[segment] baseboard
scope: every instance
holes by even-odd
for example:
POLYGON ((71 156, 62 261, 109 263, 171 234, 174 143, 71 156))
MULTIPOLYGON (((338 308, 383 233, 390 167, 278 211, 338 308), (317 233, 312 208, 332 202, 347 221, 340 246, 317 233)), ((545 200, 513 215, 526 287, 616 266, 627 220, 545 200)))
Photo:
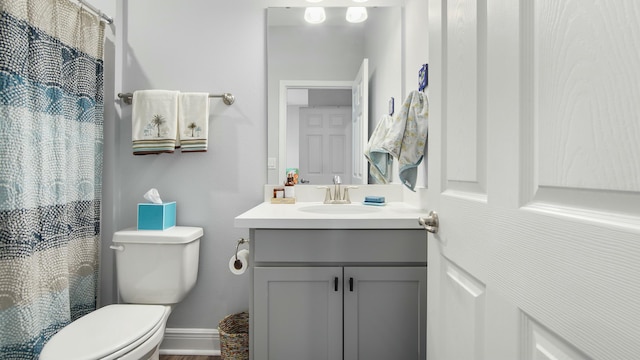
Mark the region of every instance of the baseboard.
POLYGON ((220 355, 220 348, 219 333, 217 329, 204 329, 182 328, 166 328, 164 338, 160 346, 160 354, 167 355, 220 355))

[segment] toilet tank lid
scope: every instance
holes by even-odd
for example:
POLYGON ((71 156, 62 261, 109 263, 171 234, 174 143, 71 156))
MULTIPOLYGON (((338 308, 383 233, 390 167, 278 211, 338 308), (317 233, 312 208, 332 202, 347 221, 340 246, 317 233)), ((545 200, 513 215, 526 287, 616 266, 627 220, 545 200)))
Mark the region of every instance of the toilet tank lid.
POLYGON ((203 229, 199 227, 176 226, 172 228, 164 230, 138 230, 135 228, 131 228, 118 231, 114 233, 112 241, 115 243, 139 243, 162 244, 182 244, 191 242, 202 237, 203 235, 203 229))

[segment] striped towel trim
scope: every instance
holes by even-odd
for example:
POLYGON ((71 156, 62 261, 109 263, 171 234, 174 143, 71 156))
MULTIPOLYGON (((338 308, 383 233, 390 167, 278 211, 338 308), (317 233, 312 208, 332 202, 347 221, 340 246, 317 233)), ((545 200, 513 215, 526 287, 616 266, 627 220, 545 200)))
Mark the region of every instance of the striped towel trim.
POLYGON ((206 152, 207 150, 207 140, 205 139, 191 139, 187 140, 181 140, 181 151, 184 152, 206 152))
POLYGON ((175 150, 175 139, 158 139, 156 140, 133 140, 133 151, 134 155, 158 154, 163 153, 173 153, 175 150))

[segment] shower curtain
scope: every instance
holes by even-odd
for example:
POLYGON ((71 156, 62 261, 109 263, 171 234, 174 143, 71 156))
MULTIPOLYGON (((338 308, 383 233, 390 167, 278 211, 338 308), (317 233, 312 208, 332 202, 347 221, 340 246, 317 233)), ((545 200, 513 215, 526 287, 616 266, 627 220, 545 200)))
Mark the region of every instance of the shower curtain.
POLYGON ((36 359, 45 343, 61 328, 96 308, 100 236, 100 204, 101 196, 103 128, 103 62, 104 26, 95 15, 68 0, 1 0, 0 5, 0 359, 36 359))

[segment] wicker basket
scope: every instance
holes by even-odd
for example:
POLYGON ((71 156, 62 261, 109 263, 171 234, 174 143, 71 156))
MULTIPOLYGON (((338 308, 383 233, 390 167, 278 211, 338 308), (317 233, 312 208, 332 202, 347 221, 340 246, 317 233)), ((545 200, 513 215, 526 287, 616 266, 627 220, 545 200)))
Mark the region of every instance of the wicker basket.
POLYGON ((218 329, 220 337, 221 353, 221 360, 242 360, 249 359, 249 315, 246 311, 241 313, 233 314, 226 316, 219 324, 218 329))

